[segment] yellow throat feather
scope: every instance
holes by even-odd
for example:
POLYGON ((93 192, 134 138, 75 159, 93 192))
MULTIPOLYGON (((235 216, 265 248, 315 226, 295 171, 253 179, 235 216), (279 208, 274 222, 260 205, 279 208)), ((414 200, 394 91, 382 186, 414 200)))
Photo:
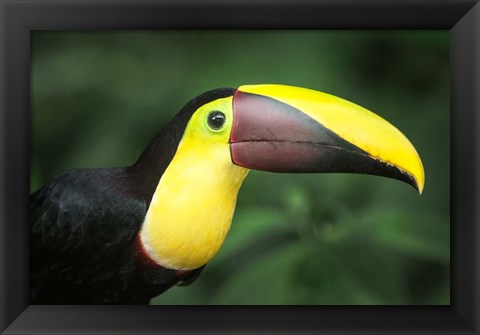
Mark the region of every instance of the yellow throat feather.
POLYGON ((192 270, 204 265, 215 256, 223 243, 229 230, 234 212, 239 189, 249 170, 233 164, 231 160, 228 140, 233 121, 232 96, 210 102, 197 110, 188 123, 183 137, 171 162, 159 181, 140 233, 142 244, 151 258, 163 267, 178 270, 192 270), (207 115, 214 110, 222 111, 226 117, 225 125, 218 131, 212 130, 206 123, 207 115))

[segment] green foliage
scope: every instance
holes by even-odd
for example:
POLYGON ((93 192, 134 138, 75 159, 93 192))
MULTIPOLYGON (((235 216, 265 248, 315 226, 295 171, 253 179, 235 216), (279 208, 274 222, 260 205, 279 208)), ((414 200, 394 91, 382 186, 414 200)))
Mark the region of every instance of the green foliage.
POLYGON ((67 169, 85 167, 125 166, 133 163, 146 144, 189 99, 207 90, 225 86, 236 87, 242 84, 277 83, 301 86, 328 92, 355 102, 377 113, 401 129, 416 147, 424 163, 426 178, 424 194, 420 197, 411 187, 397 181, 379 177, 341 174, 276 174, 252 171, 240 191, 236 213, 229 236, 221 250, 195 283, 188 287, 175 287, 152 301, 159 304, 449 304, 450 238, 450 190, 449 55, 448 32, 434 31, 148 31, 122 32, 39 32, 32 33, 32 122, 31 189, 32 193, 55 175, 67 169))

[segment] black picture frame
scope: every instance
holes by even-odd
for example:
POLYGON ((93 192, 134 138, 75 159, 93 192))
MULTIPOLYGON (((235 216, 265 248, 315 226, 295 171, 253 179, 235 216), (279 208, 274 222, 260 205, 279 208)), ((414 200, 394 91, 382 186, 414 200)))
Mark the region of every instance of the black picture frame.
POLYGON ((480 4, 474 0, 388 1, 363 0, 317 1, 272 0, 268 1, 88 1, 0 0, 1 43, 0 184, 1 273, 0 284, 0 330, 2 334, 79 333, 91 334, 110 333, 134 334, 167 333, 389 333, 480 334, 479 219, 480 62, 480 4), (451 303, 447 306, 70 306, 29 306, 29 225, 28 221, 30 122, 30 30, 74 30, 78 29, 438 29, 449 30, 451 50, 451 303))

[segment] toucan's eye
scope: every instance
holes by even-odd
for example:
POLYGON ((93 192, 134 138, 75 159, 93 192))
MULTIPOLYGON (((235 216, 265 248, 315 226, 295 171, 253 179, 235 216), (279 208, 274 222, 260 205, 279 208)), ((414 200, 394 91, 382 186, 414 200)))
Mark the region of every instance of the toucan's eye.
POLYGON ((219 111, 213 111, 208 114, 208 118, 207 121, 210 128, 214 130, 219 130, 224 126, 226 119, 226 118, 225 114, 219 111))

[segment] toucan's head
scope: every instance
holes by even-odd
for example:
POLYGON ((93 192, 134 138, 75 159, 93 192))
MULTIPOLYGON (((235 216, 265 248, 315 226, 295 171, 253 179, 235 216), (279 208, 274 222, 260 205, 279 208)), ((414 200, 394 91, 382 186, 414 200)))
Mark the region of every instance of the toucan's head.
POLYGON ((204 151, 214 152, 228 158, 229 163, 251 169, 278 172, 346 172, 378 175, 397 179, 409 183, 421 193, 424 185, 424 170, 419 156, 410 141, 395 127, 377 115, 358 105, 332 95, 304 88, 282 85, 244 85, 235 90, 222 89, 211 91, 210 95, 220 92, 228 95, 203 104, 193 113, 184 133, 184 139, 204 151))
POLYGON ((169 137, 182 134, 172 158, 160 179, 153 196, 142 228, 141 239, 145 248, 156 262, 167 268, 187 270, 198 268, 206 263, 217 253, 225 238, 231 223, 239 189, 249 169, 279 172, 347 172, 379 175, 398 179, 413 185, 420 193, 424 185, 424 173, 421 161, 414 147, 402 133, 382 118, 355 104, 331 95, 303 88, 280 85, 248 85, 233 89, 219 89, 202 94, 188 103, 171 123, 166 134, 169 143, 176 142, 169 137))

